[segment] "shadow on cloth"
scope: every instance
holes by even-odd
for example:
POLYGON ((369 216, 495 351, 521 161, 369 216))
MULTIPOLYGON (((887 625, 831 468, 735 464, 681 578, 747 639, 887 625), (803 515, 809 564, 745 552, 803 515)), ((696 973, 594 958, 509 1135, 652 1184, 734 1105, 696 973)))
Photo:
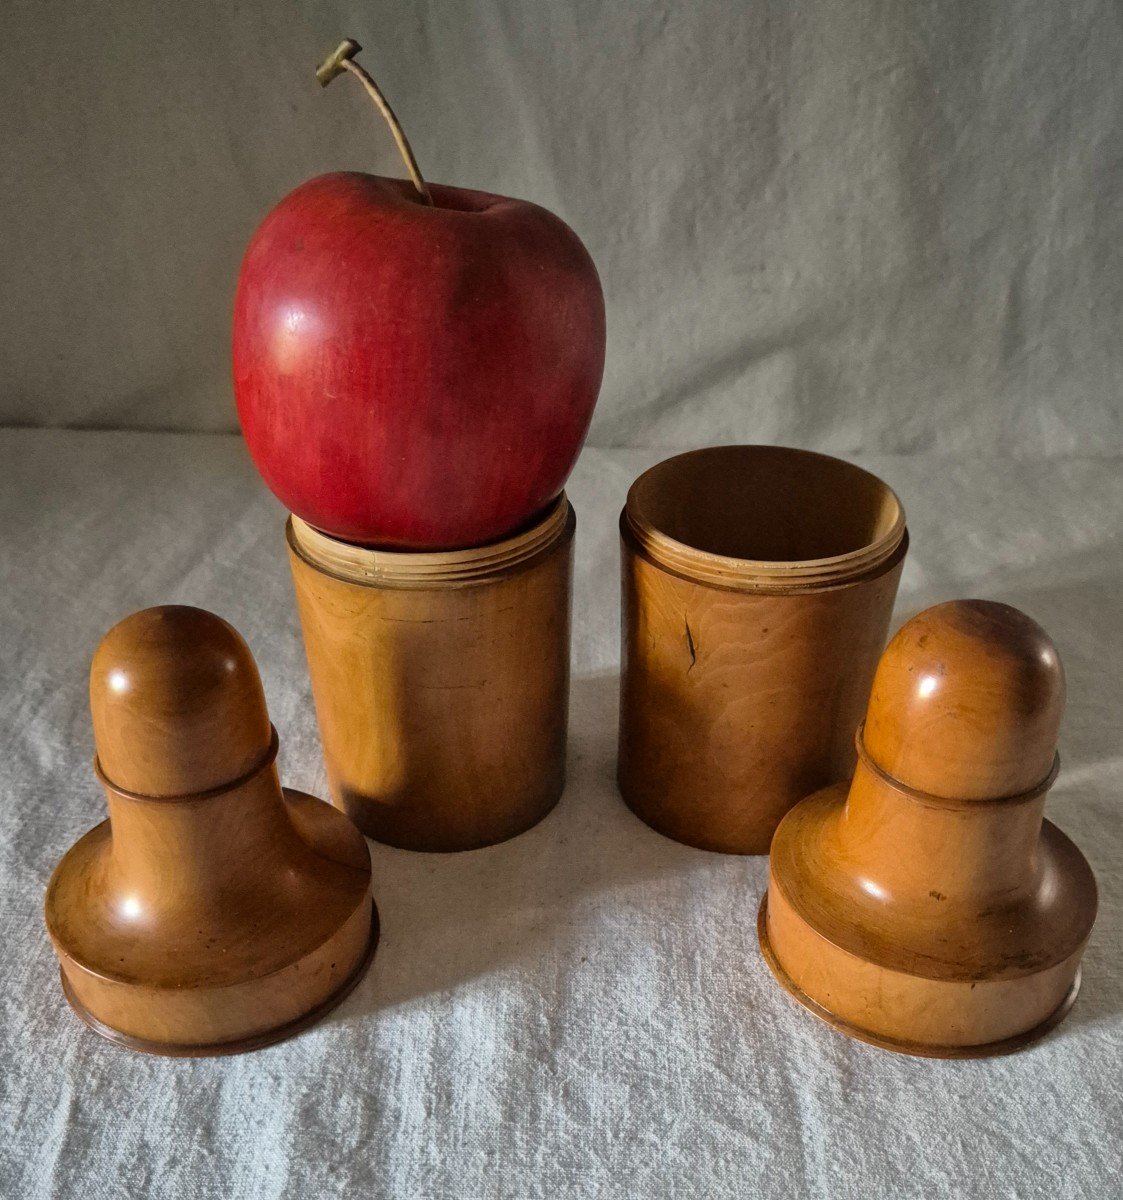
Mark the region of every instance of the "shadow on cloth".
MULTIPOLYGON (((572 692, 568 786, 557 808, 534 829, 500 846, 456 855, 423 855, 372 846, 376 893, 383 921, 382 942, 370 974, 333 1020, 349 1021, 426 996, 454 991, 468 981, 498 971, 509 973, 513 1004, 521 979, 542 982, 573 967, 587 953, 613 952, 596 934, 613 923, 603 910, 627 907, 631 890, 642 901, 645 885, 663 878, 660 895, 691 893, 691 876, 714 871, 727 874, 733 908, 754 911, 764 880, 764 859, 741 860, 684 847, 653 832, 626 809, 615 785, 618 677, 613 674, 575 679, 572 692)), ((1123 924, 1123 884, 1110 868, 1123 857, 1123 833, 1115 790, 1104 790, 1119 764, 1117 679, 1123 678, 1123 641, 1118 636, 1118 599, 1123 581, 1102 575, 1102 564, 1075 554, 1046 582, 1029 569, 997 572, 964 589, 947 580, 904 597, 904 609, 894 628, 929 604, 967 593, 1012 603, 1038 620, 1055 638, 1066 666, 1070 694, 1061 740, 1062 772, 1050 799, 1049 814, 1087 855, 1100 882, 1100 912, 1085 958, 1082 993, 1070 1017, 1049 1040, 1074 1036, 1092 1025, 1106 1031, 1123 1010, 1123 979, 1112 963, 1111 931, 1123 924)))
POLYGON ((455 989, 473 979, 499 970, 540 975, 552 958, 560 964, 581 961, 600 905, 613 903, 612 896, 653 878, 690 872, 715 856, 676 844, 649 829, 625 807, 615 784, 618 675, 577 678, 572 684, 567 786, 559 804, 539 825, 506 843, 479 850, 445 855, 414 853, 371 844, 375 893, 382 920, 381 942, 369 975, 331 1021, 360 1020, 369 1013, 455 989))

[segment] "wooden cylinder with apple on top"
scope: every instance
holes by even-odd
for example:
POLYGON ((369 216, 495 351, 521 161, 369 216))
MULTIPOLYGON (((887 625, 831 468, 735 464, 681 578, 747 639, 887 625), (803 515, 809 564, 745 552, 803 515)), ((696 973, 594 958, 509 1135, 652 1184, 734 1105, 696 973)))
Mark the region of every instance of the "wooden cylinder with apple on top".
POLYGON ((428 553, 396 553, 357 547, 325 536, 294 516, 288 526, 289 555, 333 801, 371 838, 406 849, 433 851, 468 850, 510 838, 534 825, 556 804, 564 785, 569 673, 569 633, 574 515, 564 494, 541 521, 512 537, 477 549, 428 553))
POLYGON ((345 71, 359 80, 388 123, 410 176, 408 181, 351 172, 327 174, 297 187, 267 215, 247 247, 236 295, 233 344, 235 394, 247 446, 267 485, 291 512, 288 546, 333 798, 371 838, 414 849, 461 850, 512 837, 545 814, 560 794, 564 769, 573 514, 562 492, 586 436, 601 380, 605 343, 604 302, 595 266, 579 238, 562 220, 536 204, 425 181, 403 130, 374 80, 354 61, 359 45, 346 40, 317 70, 323 86, 345 71))

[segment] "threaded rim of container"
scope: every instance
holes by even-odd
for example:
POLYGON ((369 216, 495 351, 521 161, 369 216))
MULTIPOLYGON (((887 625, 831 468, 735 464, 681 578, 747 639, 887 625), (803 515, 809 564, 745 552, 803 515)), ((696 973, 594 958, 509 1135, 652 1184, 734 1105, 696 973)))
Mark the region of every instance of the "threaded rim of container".
POLYGON ((575 522, 572 508, 564 492, 539 520, 510 537, 477 547, 447 551, 389 551, 352 544, 323 533, 294 515, 290 515, 286 528, 286 537, 293 552, 313 567, 347 581, 374 587, 434 586, 479 581, 513 570, 546 551, 571 533, 575 522))
POLYGON ((698 449, 667 459, 646 471, 631 485, 621 523, 648 559, 686 578, 735 590, 771 592, 820 589, 875 574, 893 560, 907 539, 905 511, 894 491, 874 474, 843 460, 815 452, 776 446, 740 445, 698 449))

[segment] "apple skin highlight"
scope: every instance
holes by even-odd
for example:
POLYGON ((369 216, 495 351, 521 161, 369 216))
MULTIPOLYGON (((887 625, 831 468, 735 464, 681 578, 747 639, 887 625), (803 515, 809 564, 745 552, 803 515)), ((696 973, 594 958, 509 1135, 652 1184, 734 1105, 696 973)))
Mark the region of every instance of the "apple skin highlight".
POLYGON ((559 218, 535 204, 474 191, 432 184, 433 207, 421 202, 409 182, 358 173, 333 173, 310 180, 290 193, 268 214, 251 240, 241 268, 235 304, 233 358, 236 404, 250 454, 269 488, 290 510, 324 533, 358 544, 408 550, 460 548, 499 539, 534 518, 560 493, 583 445, 600 386, 605 346, 604 301, 596 268, 577 235, 559 218))

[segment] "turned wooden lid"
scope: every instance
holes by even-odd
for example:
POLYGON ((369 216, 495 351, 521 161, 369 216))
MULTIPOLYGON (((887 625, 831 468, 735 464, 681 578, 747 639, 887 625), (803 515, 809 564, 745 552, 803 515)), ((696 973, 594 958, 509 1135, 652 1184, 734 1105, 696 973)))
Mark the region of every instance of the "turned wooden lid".
POLYGON ((1042 784, 1051 774, 1065 695, 1064 673, 1055 645, 1041 627, 1028 616, 1007 604, 982 600, 959 600, 932 607, 908 622, 891 641, 878 665, 863 733, 865 751, 882 771, 913 790, 958 800, 992 800, 1019 795, 1042 784))
POLYGON ((950 1056, 1002 1053, 1044 1033, 1067 1013, 1079 985, 1079 963, 1098 908, 1095 880, 1086 859, 1064 834, 1043 817, 1045 797, 1057 771, 1056 742, 1064 698, 1064 676, 1054 643, 1031 618, 1005 604, 969 599, 935 606, 909 621, 886 648, 875 677, 853 779, 805 798, 781 823, 771 844, 769 888, 758 927, 763 951, 777 979, 803 1004, 850 1035, 905 1053, 950 1056))
POLYGON ((220 617, 192 606, 160 606, 133 613, 107 632, 94 654, 90 676, 90 702, 99 771, 118 789, 143 795, 172 797, 203 792, 239 779, 262 763, 272 745, 272 733, 259 674, 249 650, 240 635, 220 617))
POLYGON ((309 795, 281 790, 274 763, 277 748, 256 666, 243 640, 225 621, 200 609, 172 606, 139 611, 111 629, 95 652, 89 685, 99 772, 110 816, 72 846, 53 873, 44 903, 47 927, 60 962, 65 994, 78 1015, 100 1034, 131 1048, 162 1054, 231 1054, 289 1036, 337 1003, 361 976, 378 936, 371 893, 369 853, 361 836, 343 814, 309 795))

